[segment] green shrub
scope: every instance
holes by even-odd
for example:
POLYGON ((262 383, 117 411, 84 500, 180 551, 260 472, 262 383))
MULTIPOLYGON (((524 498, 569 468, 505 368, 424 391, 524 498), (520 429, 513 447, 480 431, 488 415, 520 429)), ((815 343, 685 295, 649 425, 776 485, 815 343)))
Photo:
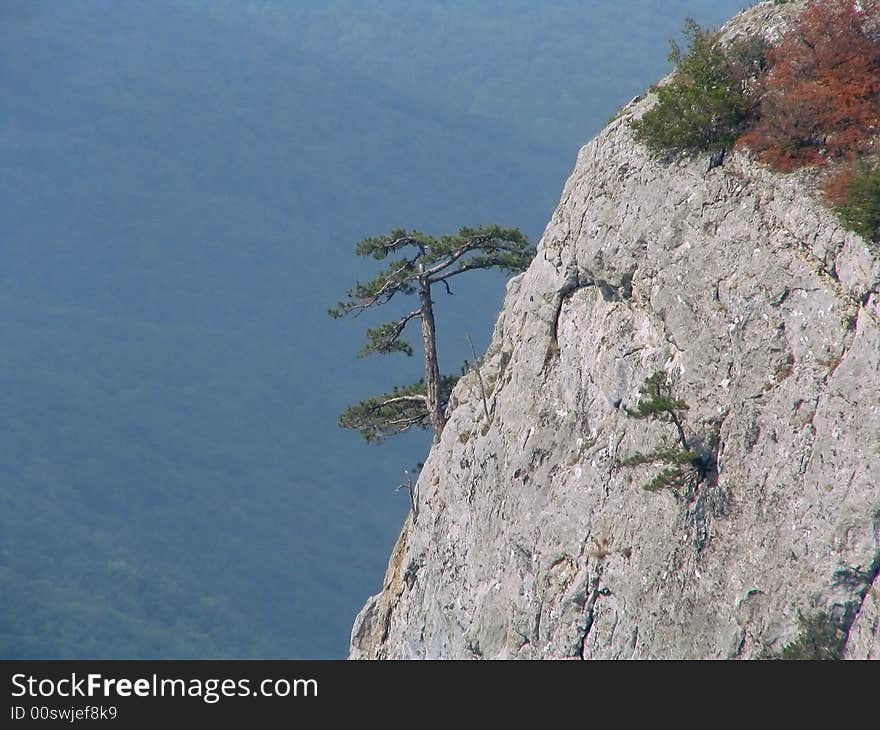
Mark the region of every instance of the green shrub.
POLYGON ((685 35, 689 42, 687 54, 673 41, 669 59, 678 66, 669 84, 655 88, 658 99, 656 105, 632 124, 636 139, 657 153, 716 152, 729 148, 743 129, 751 107, 747 84, 743 76, 741 59, 736 58, 736 51, 726 52, 717 44, 714 33, 705 30, 689 18, 685 24, 685 35))
POLYGON ((833 206, 845 227, 857 233, 866 240, 880 243, 880 166, 874 167, 863 165, 856 170, 846 173, 834 179, 833 184, 826 189, 832 201, 833 206))

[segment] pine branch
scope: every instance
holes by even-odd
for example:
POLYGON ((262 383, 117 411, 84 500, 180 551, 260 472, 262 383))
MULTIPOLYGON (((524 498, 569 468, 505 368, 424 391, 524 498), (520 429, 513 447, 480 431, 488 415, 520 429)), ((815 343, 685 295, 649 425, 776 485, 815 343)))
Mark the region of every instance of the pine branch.
POLYGON ((440 245, 429 250, 426 255, 426 273, 433 282, 443 280, 449 276, 436 276, 446 270, 468 254, 479 251, 484 255, 472 257, 458 271, 470 270, 498 266, 507 271, 515 272, 524 271, 536 253, 523 233, 517 229, 504 228, 493 226, 475 229, 462 228, 456 236, 444 236, 440 241, 440 245))
POLYGON ((376 328, 367 328, 367 343, 357 355, 361 358, 374 353, 383 354, 389 354, 393 352, 402 352, 408 356, 413 356, 413 346, 407 341, 400 338, 407 324, 413 319, 420 318, 421 310, 415 310, 395 322, 388 323, 376 328))
POLYGON ((452 277, 472 270, 492 268, 498 268, 509 273, 519 273, 527 268, 534 255, 531 251, 527 253, 512 252, 503 254, 475 256, 460 264, 458 268, 438 276, 432 276, 431 283, 447 280, 452 277))
POLYGON ((351 289, 346 292, 347 300, 338 302, 336 306, 329 310, 329 314, 335 318, 339 318, 353 312, 357 315, 362 311, 378 305, 386 304, 396 293, 411 294, 415 291, 415 282, 419 275, 415 267, 417 258, 394 261, 385 271, 372 280, 364 284, 359 282, 351 289))
POLYGON ((670 489, 675 492, 686 489, 696 477, 695 469, 678 466, 680 467, 671 467, 664 469, 648 482, 641 487, 646 491, 655 492, 665 489, 670 489))
MULTIPOLYGON (((359 431, 368 443, 376 443, 386 438, 415 428, 426 429, 431 427, 427 406, 427 396, 423 379, 411 385, 394 389, 389 393, 362 401, 350 407, 340 416, 339 423, 341 427, 359 431)), ((441 407, 445 409, 454 386, 461 376, 443 376, 441 380, 441 407)))
POLYGON ((638 419, 649 419, 672 423, 676 429, 681 450, 688 451, 688 444, 682 421, 684 412, 688 410, 688 406, 686 402, 673 396, 673 387, 666 373, 661 370, 651 375, 643 384, 640 389, 640 400, 636 409, 624 409, 628 416, 638 419))
POLYGON ((414 247, 422 253, 428 248, 435 244, 435 239, 416 231, 408 232, 404 229, 396 229, 386 235, 364 239, 357 244, 355 251, 357 255, 381 260, 393 253, 409 246, 414 247))

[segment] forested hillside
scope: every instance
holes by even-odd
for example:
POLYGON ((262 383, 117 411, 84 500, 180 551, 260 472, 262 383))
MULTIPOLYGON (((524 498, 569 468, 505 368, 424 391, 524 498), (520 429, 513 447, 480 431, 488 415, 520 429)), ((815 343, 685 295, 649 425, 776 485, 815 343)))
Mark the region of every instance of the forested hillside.
POLYGON ((628 2, 564 0, 537 3, 530 0, 436 0, 432 2, 337 0, 286 3, 275 0, 183 0, 192 7, 204 9, 231 25, 243 25, 307 50, 332 58, 369 78, 376 79, 423 102, 453 105, 459 111, 499 121, 506 127, 523 130, 553 144, 569 146, 572 153, 594 133, 611 112, 655 80, 666 55, 668 39, 678 35, 685 17, 691 15, 708 24, 720 23, 740 6, 730 1, 681 0, 628 2))

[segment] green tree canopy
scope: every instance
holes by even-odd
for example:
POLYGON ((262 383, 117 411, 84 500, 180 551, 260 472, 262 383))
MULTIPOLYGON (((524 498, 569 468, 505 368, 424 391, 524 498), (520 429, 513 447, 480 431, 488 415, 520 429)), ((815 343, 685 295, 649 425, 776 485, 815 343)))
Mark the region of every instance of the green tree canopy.
POLYGON ((760 51, 741 46, 728 53, 719 46, 714 33, 703 29, 693 20, 687 19, 684 32, 689 44, 687 52, 683 52, 677 43, 672 42, 669 58, 677 67, 671 81, 656 88, 657 104, 632 124, 636 139, 657 153, 720 151, 729 148, 741 132, 751 107, 748 85, 743 83, 755 64, 761 64, 760 51), (745 62, 750 52, 754 52, 756 57, 745 62))

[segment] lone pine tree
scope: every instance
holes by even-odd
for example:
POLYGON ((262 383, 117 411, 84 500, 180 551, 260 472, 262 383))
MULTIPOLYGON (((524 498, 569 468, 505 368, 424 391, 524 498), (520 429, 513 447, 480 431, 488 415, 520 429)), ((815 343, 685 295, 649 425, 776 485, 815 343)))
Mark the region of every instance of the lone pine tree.
POLYGON ((367 342, 358 355, 402 353, 412 357, 414 351, 410 342, 403 337, 407 324, 420 319, 425 363, 425 377, 414 384, 396 387, 391 392, 357 403, 346 410, 339 419, 342 427, 358 430, 369 443, 414 428, 433 428, 435 442, 446 425, 445 409, 452 389, 460 376, 441 376, 438 363, 432 287, 441 284, 451 293, 449 280, 468 271, 495 268, 511 273, 523 272, 534 256, 535 250, 519 229, 489 226, 476 228, 462 228, 457 234, 434 237, 415 231, 396 229, 386 235, 364 239, 356 247, 356 255, 389 262, 383 271, 366 283, 357 283, 329 313, 334 319, 351 314, 356 316, 366 310, 388 304, 395 297, 415 297, 418 303, 413 310, 392 321, 366 331, 367 342))
POLYGON ((684 429, 684 415, 688 408, 687 402, 674 396, 672 385, 666 373, 659 370, 646 379, 640 389, 640 399, 636 409, 624 409, 628 416, 638 419, 645 419, 672 424, 676 431, 675 444, 666 440, 649 452, 638 452, 620 462, 623 466, 632 467, 654 464, 664 465, 662 470, 649 482, 642 486, 648 491, 658 491, 665 488, 675 490, 686 488, 689 483, 704 476, 705 469, 698 454, 691 448, 684 429))

